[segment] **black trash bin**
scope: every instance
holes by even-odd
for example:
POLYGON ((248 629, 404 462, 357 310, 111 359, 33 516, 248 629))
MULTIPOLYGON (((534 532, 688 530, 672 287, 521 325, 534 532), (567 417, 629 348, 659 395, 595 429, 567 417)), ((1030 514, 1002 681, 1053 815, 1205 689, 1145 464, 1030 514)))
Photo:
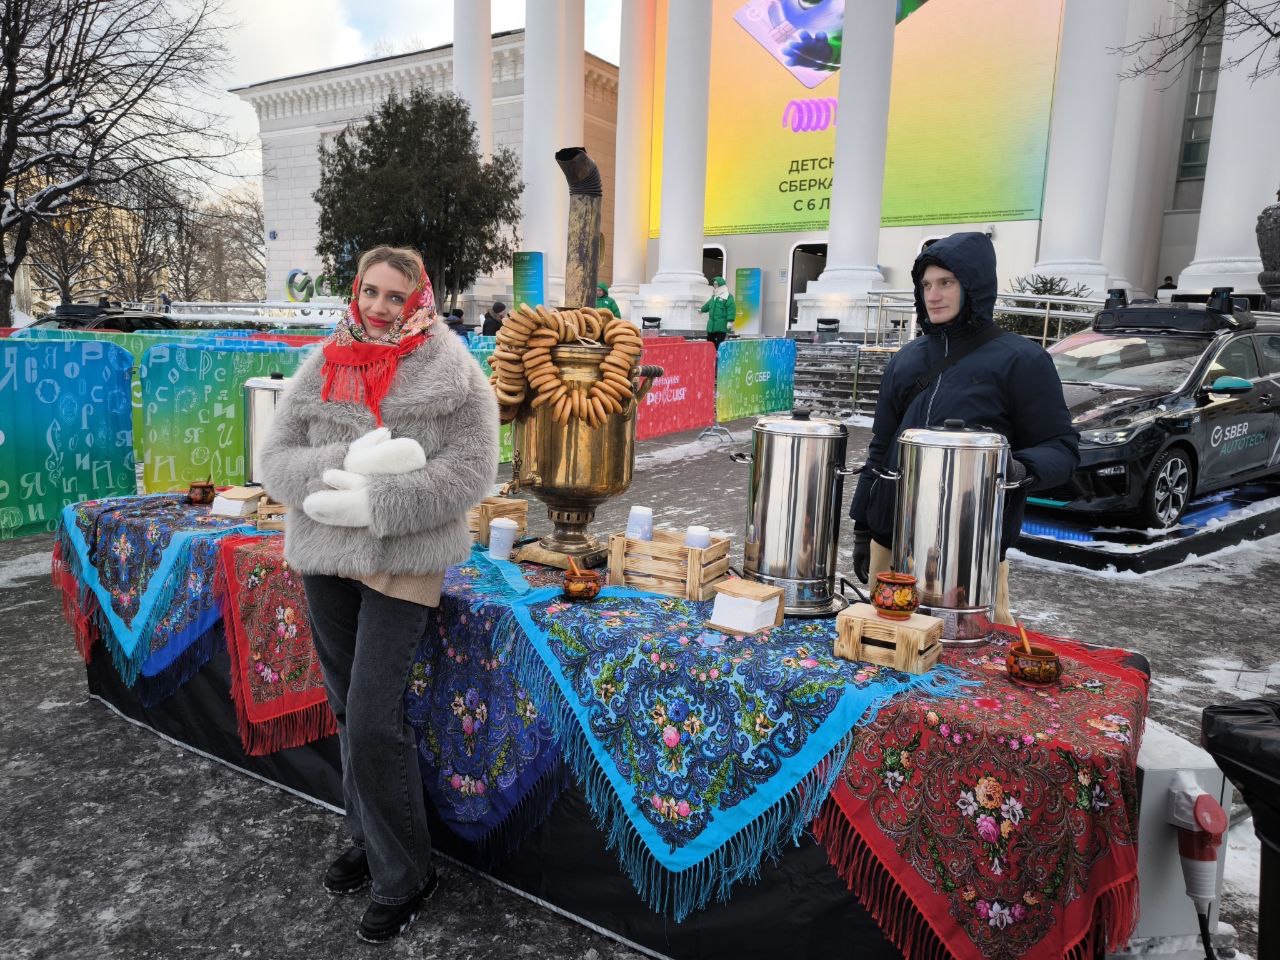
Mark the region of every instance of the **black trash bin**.
POLYGON ((647 330, 655 330, 660 328, 661 324, 661 317, 653 316, 642 316, 642 329, 647 330))
POLYGON ((1239 791, 1252 813, 1255 832, 1261 842, 1261 870, 1259 900, 1259 938, 1258 953, 1260 960, 1280 958, 1280 941, 1275 918, 1280 908, 1280 701, 1261 698, 1231 704, 1210 706, 1204 710, 1202 718, 1202 743, 1219 767, 1239 791))

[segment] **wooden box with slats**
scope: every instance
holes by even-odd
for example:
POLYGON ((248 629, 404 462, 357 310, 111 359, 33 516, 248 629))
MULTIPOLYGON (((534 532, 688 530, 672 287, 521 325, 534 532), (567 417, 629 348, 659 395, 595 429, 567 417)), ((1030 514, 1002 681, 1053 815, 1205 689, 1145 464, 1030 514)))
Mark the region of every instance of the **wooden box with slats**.
POLYGON ((691 600, 707 600, 713 598, 715 585, 728 576, 729 560, 729 539, 712 536, 710 547, 694 548, 684 545, 685 535, 682 531, 655 529, 652 540, 633 539, 617 533, 610 538, 608 584, 616 586, 627 586, 691 600))
POLYGON ((869 662, 915 674, 927 673, 940 658, 943 620, 914 612, 905 620, 891 620, 879 616, 872 605, 860 603, 852 605, 837 615, 837 637, 834 647, 835 655, 847 660, 869 662))
POLYGON ((496 497, 487 497, 467 512, 468 527, 474 540, 486 548, 489 544, 489 526, 492 520, 498 517, 508 517, 517 523, 517 539, 525 535, 528 525, 528 501, 518 498, 496 497))

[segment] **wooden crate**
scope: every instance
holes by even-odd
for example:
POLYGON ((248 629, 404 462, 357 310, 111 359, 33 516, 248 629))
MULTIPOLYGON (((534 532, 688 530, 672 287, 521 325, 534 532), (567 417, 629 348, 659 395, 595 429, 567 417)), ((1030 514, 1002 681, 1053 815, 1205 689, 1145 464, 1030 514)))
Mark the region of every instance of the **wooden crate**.
POLYGON ((285 527, 285 516, 288 508, 283 505, 272 502, 264 495, 259 502, 256 524, 256 528, 261 531, 283 531, 285 527))
POLYGON ((727 538, 712 537, 711 546, 704 548, 691 548, 684 545, 685 532, 656 529, 652 541, 628 538, 623 534, 614 534, 610 539, 609 568, 609 585, 627 586, 691 600, 706 600, 714 596, 714 586, 728 576, 729 560, 729 542, 727 538))
POLYGON ((527 532, 528 524, 528 501, 519 498, 487 497, 467 512, 468 526, 474 540, 485 547, 489 546, 489 525, 494 518, 501 516, 508 517, 517 522, 517 540, 527 532))
POLYGON ((834 649, 835 655, 847 660, 870 662, 915 674, 925 673, 937 663, 942 649, 943 620, 915 612, 906 620, 891 620, 879 616, 873 606, 860 602, 845 609, 837 617, 837 637, 834 649))

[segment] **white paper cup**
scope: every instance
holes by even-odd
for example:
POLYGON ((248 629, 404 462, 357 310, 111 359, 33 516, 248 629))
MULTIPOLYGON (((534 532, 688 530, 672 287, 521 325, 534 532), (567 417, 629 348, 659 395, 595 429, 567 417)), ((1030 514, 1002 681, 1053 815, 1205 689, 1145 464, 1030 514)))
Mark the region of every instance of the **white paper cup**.
POLYGON ((706 548, 711 546, 711 537, 709 528, 701 525, 692 525, 687 528, 685 542, 686 546, 692 548, 706 548))
POLYGON ((518 524, 509 517, 496 517, 489 523, 489 543, 488 554, 490 559, 501 560, 508 560, 513 549, 518 530, 518 524))
POLYGON ((630 508, 626 534, 629 539, 653 540, 653 511, 650 507, 636 505, 630 508))

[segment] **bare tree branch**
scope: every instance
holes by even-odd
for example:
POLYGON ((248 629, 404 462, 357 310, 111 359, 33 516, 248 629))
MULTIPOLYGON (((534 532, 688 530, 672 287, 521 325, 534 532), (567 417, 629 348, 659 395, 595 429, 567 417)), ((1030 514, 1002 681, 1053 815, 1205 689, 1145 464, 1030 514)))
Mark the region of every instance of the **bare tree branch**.
MULTIPOLYGON (((7 323, 14 271, 27 255, 34 228, 64 213, 77 195, 98 195, 116 185, 146 181, 151 173, 163 170, 166 181, 207 180, 244 146, 222 132, 225 119, 201 107, 218 91, 216 81, 226 61, 220 0, 5 0, 0 8, 0 203, 0 324, 7 323)), ((147 286, 135 276, 129 283, 135 291, 147 286)))
POLYGON ((1249 45, 1243 53, 1221 59, 1220 69, 1246 69, 1251 82, 1280 72, 1280 0, 1187 0, 1175 4, 1174 15, 1156 25, 1138 40, 1118 49, 1130 64, 1123 72, 1123 76, 1132 77, 1149 74, 1178 77, 1205 40, 1222 39, 1224 51, 1241 47, 1228 41, 1242 40, 1249 45))

